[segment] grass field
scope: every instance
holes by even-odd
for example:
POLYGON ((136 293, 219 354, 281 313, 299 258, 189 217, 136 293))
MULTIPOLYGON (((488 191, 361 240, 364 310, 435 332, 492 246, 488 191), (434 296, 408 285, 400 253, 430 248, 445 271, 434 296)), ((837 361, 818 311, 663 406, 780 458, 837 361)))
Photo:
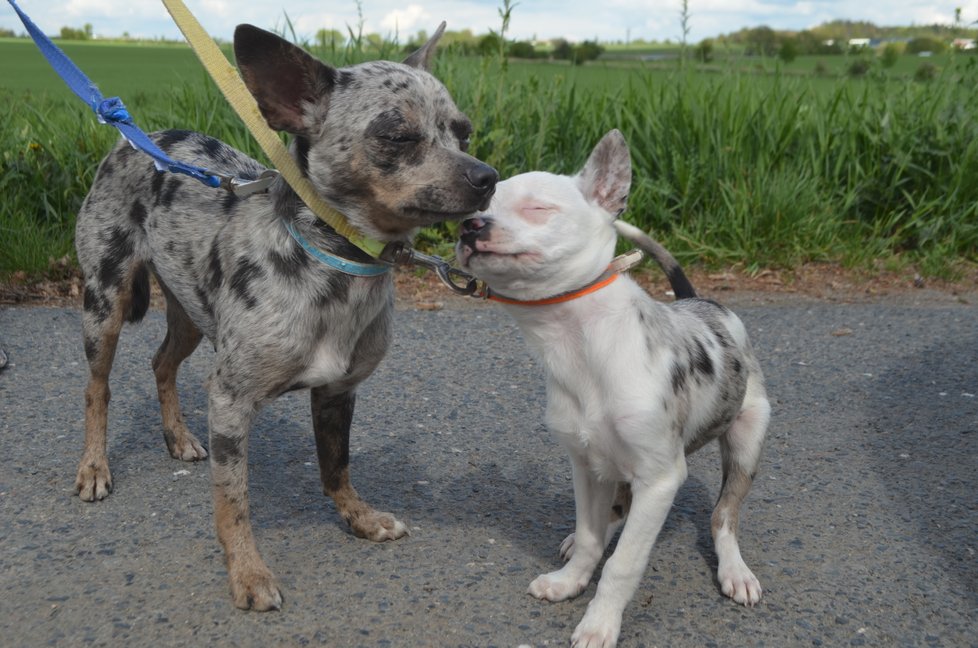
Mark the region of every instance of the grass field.
MULTIPOLYGON (((907 57, 898 68, 857 80, 846 77, 840 56, 837 71, 818 77, 810 73, 816 61, 801 59, 787 65, 768 60, 728 62, 706 67, 605 62, 584 66, 531 62, 441 56, 435 70, 476 126, 472 152, 498 168, 503 177, 531 169, 574 172, 607 129, 620 128, 630 143, 635 171, 628 218, 662 239, 685 263, 742 264, 748 268, 787 267, 815 259, 859 265, 880 259, 891 265, 916 264, 925 274, 950 275, 958 264, 978 261, 978 110, 973 89, 978 85, 978 57, 935 60, 941 75, 927 85, 910 81, 917 57, 907 57)), ((0 99, 13 107, 12 116, 0 123, 1 186, 9 198, 0 204, 0 275, 15 271, 44 272, 49 258, 71 253, 74 217, 99 161, 117 138, 114 129, 98 125, 88 110, 65 88, 29 42, 0 39, 0 99)), ((167 45, 109 45, 88 42, 64 48, 108 95, 119 94, 143 129, 186 128, 204 131, 254 155, 256 148, 186 47, 167 45)), ((424 231, 422 241, 444 252, 452 226, 424 231)))

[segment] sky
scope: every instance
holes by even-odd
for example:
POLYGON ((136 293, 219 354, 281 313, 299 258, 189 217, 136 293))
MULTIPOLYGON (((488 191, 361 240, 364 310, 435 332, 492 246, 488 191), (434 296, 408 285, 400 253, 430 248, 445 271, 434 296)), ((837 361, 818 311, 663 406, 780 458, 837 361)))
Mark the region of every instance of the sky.
MULTIPOLYGON (((956 7, 960 7, 963 23, 978 21, 978 0, 965 0, 945 4, 923 0, 896 0, 854 3, 850 0, 688 0, 689 25, 688 43, 764 24, 777 30, 803 30, 834 19, 865 20, 881 26, 942 23, 952 24, 956 7)), ((618 41, 642 39, 675 42, 682 39, 681 0, 518 0, 513 10, 508 37, 519 40, 563 38, 576 42, 583 40, 618 41)), ((247 22, 269 29, 284 27, 286 13, 300 37, 311 37, 320 29, 339 29, 345 33, 360 22, 356 0, 184 0, 211 36, 230 40, 235 24, 247 22)), ((18 0, 19 5, 46 33, 57 34, 62 26, 80 28, 88 22, 96 35, 178 39, 180 34, 159 0, 18 0)), ((422 30, 430 34, 443 19, 451 32, 467 29, 478 35, 500 27, 500 0, 361 0, 364 33, 377 33, 403 41, 422 30)), ((24 31, 13 9, 0 2, 0 28, 24 31)))

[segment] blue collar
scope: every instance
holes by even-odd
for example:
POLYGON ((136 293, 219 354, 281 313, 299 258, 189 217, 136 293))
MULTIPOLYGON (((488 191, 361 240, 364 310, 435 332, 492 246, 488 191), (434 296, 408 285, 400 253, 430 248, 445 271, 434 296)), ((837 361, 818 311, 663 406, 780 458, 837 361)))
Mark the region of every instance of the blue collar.
POLYGON ((327 265, 346 274, 363 277, 370 277, 382 275, 389 271, 392 266, 382 263, 366 263, 350 260, 325 251, 315 247, 299 233, 291 222, 286 221, 285 225, 288 232, 303 249, 318 260, 327 265))

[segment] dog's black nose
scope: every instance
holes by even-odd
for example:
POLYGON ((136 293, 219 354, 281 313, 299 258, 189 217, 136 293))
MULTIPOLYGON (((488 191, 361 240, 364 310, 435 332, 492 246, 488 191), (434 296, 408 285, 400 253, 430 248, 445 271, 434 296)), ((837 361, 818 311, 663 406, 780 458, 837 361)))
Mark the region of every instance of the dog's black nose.
POLYGON ((482 163, 472 165, 468 168, 465 174, 466 179, 473 188, 484 194, 490 193, 494 188, 499 179, 499 176, 496 170, 490 166, 482 163))
POLYGON ((460 229, 460 240, 471 248, 479 238, 481 234, 488 231, 490 224, 488 221, 478 217, 473 217, 462 221, 460 229))

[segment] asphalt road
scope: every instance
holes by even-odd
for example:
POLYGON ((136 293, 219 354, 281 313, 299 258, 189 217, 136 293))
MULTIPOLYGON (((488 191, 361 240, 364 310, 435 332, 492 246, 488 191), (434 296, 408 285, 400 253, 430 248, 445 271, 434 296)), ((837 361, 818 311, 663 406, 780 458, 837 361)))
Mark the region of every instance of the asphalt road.
MULTIPOLYGON (((576 600, 550 605, 523 593, 533 577, 558 565, 557 547, 574 522, 568 462, 543 426, 543 382, 511 321, 491 306, 398 312, 393 350, 360 392, 354 425, 353 480, 366 499, 407 521, 412 535, 394 543, 374 544, 353 537, 320 491, 306 393, 290 393, 262 411, 253 427, 250 450, 252 514, 260 550, 284 586, 285 609, 263 614, 240 612, 230 604, 221 552, 213 532, 208 466, 175 461, 165 453, 149 361, 164 332, 161 312, 124 332, 113 375, 109 449, 116 491, 103 502, 88 505, 71 493, 82 442, 85 367, 77 310, 53 308, 0 309, 0 338, 10 357, 0 376, 0 646, 564 646, 594 592, 594 583, 576 600)), ((916 302, 908 297, 856 304, 741 299, 736 305, 757 346, 775 407, 761 471, 742 517, 741 547, 765 590, 761 605, 747 610, 723 598, 714 582, 715 558, 709 537, 709 514, 719 486, 718 455, 712 445, 690 459, 690 473, 661 534, 639 592, 625 612, 621 646, 977 646, 978 618, 978 307, 938 296, 916 302)), ((180 385, 187 423, 206 439, 206 399, 201 386, 214 353, 204 345, 185 363, 180 385)))

